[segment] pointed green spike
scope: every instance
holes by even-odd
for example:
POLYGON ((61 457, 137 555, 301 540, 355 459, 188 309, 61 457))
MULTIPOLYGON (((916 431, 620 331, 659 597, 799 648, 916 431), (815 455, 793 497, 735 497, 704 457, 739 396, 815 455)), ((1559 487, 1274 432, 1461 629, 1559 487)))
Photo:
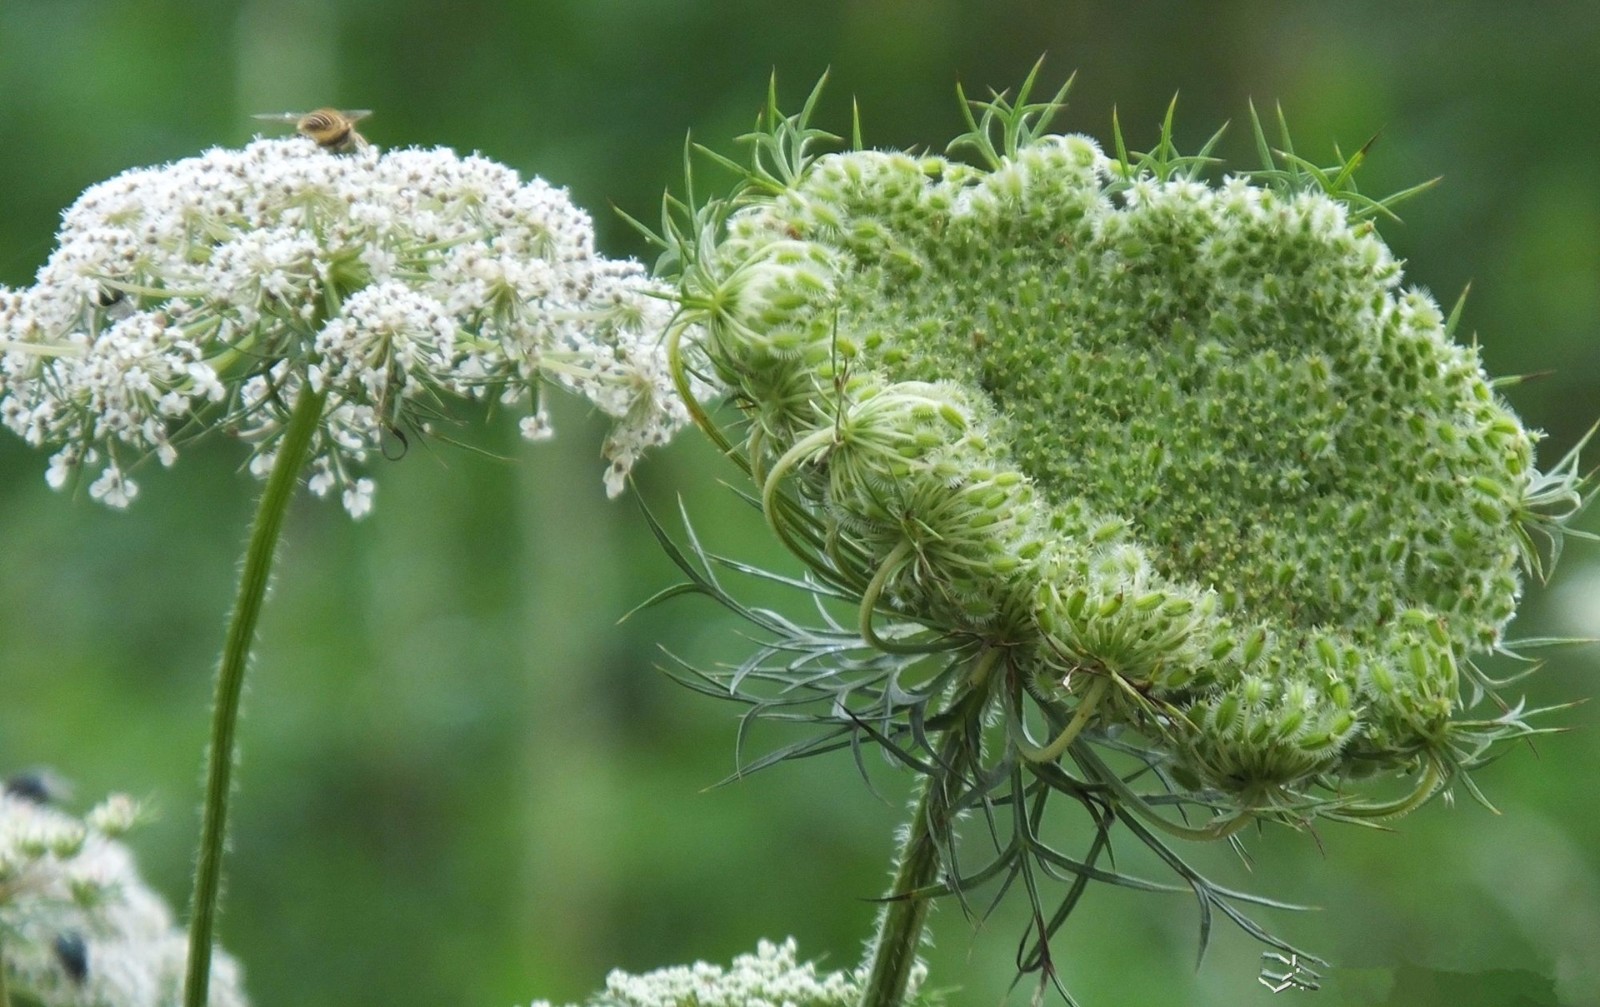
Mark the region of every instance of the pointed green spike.
POLYGON ((1463 312, 1472 285, 1470 280, 1463 288, 1454 304, 1445 324, 1445 333, 1447 337, 1453 336, 1463 312))
POLYGON ((801 125, 807 124, 814 114, 817 105, 828 81, 832 67, 825 69, 813 86, 804 103, 798 118, 801 125))
POLYGON ((1229 128, 1231 121, 1225 121, 1204 143, 1195 156, 1198 161, 1213 162, 1217 159, 1212 157, 1212 152, 1220 142, 1229 128))
POLYGON ((1259 115, 1253 103, 1253 99, 1248 102, 1252 133, 1261 162, 1262 170, 1270 172, 1276 170, 1277 166, 1271 147, 1266 138, 1259 115))
POLYGON ((1281 103, 1275 103, 1276 116, 1279 127, 1282 146, 1281 152, 1292 156, 1294 152, 1292 141, 1285 114, 1281 103))
POLYGON ((1441 175, 1409 187, 1377 201, 1375 205, 1378 212, 1397 222, 1401 219, 1392 211, 1392 207, 1427 191, 1439 184, 1444 179, 1441 175))
POLYGON ((1161 142, 1163 147, 1170 148, 1172 144, 1172 140, 1176 107, 1179 97, 1178 92, 1174 92, 1167 107, 1161 126, 1161 142))

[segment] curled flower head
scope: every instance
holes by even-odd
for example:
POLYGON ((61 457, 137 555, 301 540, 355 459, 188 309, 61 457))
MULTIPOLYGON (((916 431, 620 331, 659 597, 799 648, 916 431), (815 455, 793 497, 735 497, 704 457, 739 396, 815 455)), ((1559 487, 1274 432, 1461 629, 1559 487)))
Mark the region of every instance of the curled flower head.
MULTIPOLYGON (((1284 954, 1297 954, 1228 905, 1249 897, 1214 886, 1165 846, 1156 829, 1187 839, 1227 839, 1255 821, 1381 820, 1409 812, 1452 784, 1482 798, 1470 776, 1496 742, 1540 731, 1474 662, 1518 649, 1505 635, 1528 571, 1540 575, 1589 491, 1574 450, 1543 474, 1534 464, 1535 443, 1429 294, 1409 287, 1372 221, 1404 194, 1375 201, 1349 183, 1361 156, 1328 170, 1276 156, 1256 124, 1263 168, 1206 182, 1211 157, 1179 154, 1167 124, 1150 154, 1108 156, 1095 141, 1039 128, 1060 102, 1032 103, 1015 102, 996 95, 958 143, 974 160, 863 150, 816 156, 809 112, 783 117, 771 100, 748 167, 734 194, 693 208, 669 202, 665 261, 697 341, 675 343, 676 372, 714 374, 741 412, 743 449, 693 400, 690 412, 753 475, 768 523, 811 572, 800 588, 856 609, 856 622, 803 627, 736 601, 696 542, 669 548, 696 589, 759 625, 763 646, 731 671, 691 669, 687 681, 792 722, 805 710, 819 732, 758 764, 870 740, 929 781, 905 845, 895 898, 947 893, 1028 870, 1149 887, 1097 864, 1116 825, 1136 835, 1200 897, 1205 921, 1217 906, 1284 954), (1057 850, 1043 837, 1044 807, 1054 797, 1081 805, 1096 826, 1089 857, 1057 850), (956 819, 981 806, 999 856, 966 870, 953 845, 956 819)), ((1077 898, 1052 913, 1029 891, 1039 923, 1021 965, 1049 975, 1048 939, 1077 898)))
POLYGON ((89 476, 92 497, 123 507, 138 493, 130 472, 151 457, 170 466, 181 441, 210 426, 228 429, 251 446, 253 472, 266 472, 296 396, 304 386, 328 396, 312 448, 312 488, 321 494, 338 491, 355 517, 370 507, 372 484, 359 471, 384 445, 430 429, 452 398, 485 400, 530 413, 522 428, 533 437, 549 432, 539 400, 544 381, 579 393, 612 419, 607 484, 613 495, 644 448, 665 441, 684 419, 656 340, 671 310, 636 264, 597 256, 590 219, 559 190, 481 157, 421 148, 336 156, 300 138, 256 141, 242 150, 217 149, 169 165, 132 171, 90 188, 65 214, 57 249, 28 289, 0 291, 0 421, 34 446, 51 446, 50 484, 63 487, 80 471, 89 476))
MULTIPOLYGON (((0 796, 0 964, 11 988, 44 1007, 88 1005, 111 1007, 162 1007, 179 1001, 187 955, 186 940, 162 897, 150 889, 137 872, 130 850, 118 839, 138 817, 135 803, 121 795, 110 797, 80 819, 44 803, 42 796, 9 783, 0 796)), ((246 1002, 236 961, 218 952, 208 1000, 212 1007, 242 1007, 246 1002)))

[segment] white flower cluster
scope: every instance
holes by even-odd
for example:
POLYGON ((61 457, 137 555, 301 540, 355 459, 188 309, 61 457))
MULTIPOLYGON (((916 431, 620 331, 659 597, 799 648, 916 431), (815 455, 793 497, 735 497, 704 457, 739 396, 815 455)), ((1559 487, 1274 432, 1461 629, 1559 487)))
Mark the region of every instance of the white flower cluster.
POLYGON ((521 430, 533 440, 550 434, 539 388, 546 381, 579 393, 616 422, 606 445, 608 490, 615 496, 644 448, 666 441, 687 416, 671 387, 658 337, 673 309, 636 263, 597 256, 590 219, 562 191, 481 157, 421 148, 334 156, 304 138, 256 141, 242 150, 218 149, 168 165, 131 171, 89 189, 65 214, 57 249, 26 290, 0 289, 0 421, 31 444, 56 448, 47 479, 58 489, 86 469, 91 497, 123 507, 138 493, 130 472, 149 458, 172 465, 177 443, 210 427, 225 429, 253 446, 252 472, 267 472, 293 404, 303 388, 328 395, 312 449, 310 485, 321 496, 338 489, 348 512, 359 518, 371 505, 372 481, 353 472, 376 451, 399 449, 444 417, 447 397, 482 399, 527 411, 521 430))
MULTIPOLYGON (((46 1007, 162 1007, 179 1002, 187 958, 187 940, 163 899, 141 881, 128 848, 116 838, 133 824, 138 809, 127 797, 113 796, 79 819, 50 807, 15 787, 0 793, 0 961, 10 989, 46 1007)), ((245 1007, 238 965, 220 950, 214 955, 209 1001, 210 1007, 245 1007)))
MULTIPOLYGON (((587 1007, 854 1007, 861 993, 859 981, 846 971, 818 975, 814 964, 798 962, 795 939, 789 937, 781 945, 762 940, 755 953, 736 957, 729 969, 701 962, 692 965, 671 967, 636 976, 618 970, 609 974, 605 991, 589 999, 587 1007)), ((912 993, 925 976, 926 970, 920 964, 913 976, 912 993)), ((536 1001, 529 1007, 553 1007, 548 1001, 536 1001)))

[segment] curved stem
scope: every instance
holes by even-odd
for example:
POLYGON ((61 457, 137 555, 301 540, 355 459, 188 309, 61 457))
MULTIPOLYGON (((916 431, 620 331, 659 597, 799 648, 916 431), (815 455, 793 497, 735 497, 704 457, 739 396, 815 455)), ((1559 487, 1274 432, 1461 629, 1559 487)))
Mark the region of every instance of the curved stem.
POLYGON ((782 532, 778 525, 776 504, 782 479, 804 459, 833 442, 835 437, 832 428, 820 428, 798 440, 776 460, 762 481, 762 499, 763 509, 775 531, 782 532))
POLYGON ((881 563, 871 580, 863 591, 858 609, 858 630, 864 641, 871 647, 884 653, 908 655, 932 653, 952 649, 948 638, 910 642, 882 637, 876 632, 873 622, 875 610, 890 577, 901 569, 914 547, 909 541, 902 540, 881 563))
POLYGON ((235 760, 235 732, 245 672, 268 585, 273 558, 282 523, 323 411, 326 394, 313 392, 308 385, 302 387, 281 440, 252 525, 238 591, 227 632, 215 688, 202 825, 193 893, 184 1007, 202 1007, 207 1002, 213 938, 218 907, 232 766, 235 760))
POLYGON ((858 610, 858 628, 863 640, 874 648, 888 652, 895 652, 892 642, 884 640, 878 636, 873 626, 873 617, 875 609, 889 578, 898 571, 911 551, 910 543, 902 540, 885 558, 862 594, 858 610))
MULTIPOLYGON (((870 950, 870 969, 859 1007, 902 1007, 930 907, 930 897, 912 894, 929 888, 937 881, 941 866, 939 837, 947 834, 955 814, 946 795, 958 789, 963 769, 979 757, 979 727, 975 728, 987 692, 975 688, 967 693, 968 716, 952 725, 943 737, 938 755, 942 773, 923 777, 922 792, 913 810, 899 853, 899 861, 889 897, 870 950)), ((984 657, 979 656, 980 668, 985 667, 984 657)))
POLYGON ((780 492, 783 478, 810 453, 824 447, 833 440, 832 429, 823 429, 814 432, 791 446, 775 463, 762 482, 762 508, 770 526, 783 544, 792 554, 805 560, 811 553, 795 536, 780 514, 785 501, 780 492))
POLYGON ((1017 729, 1014 733, 1014 741, 1019 752, 1026 761, 1037 763, 1052 763, 1058 760, 1087 725, 1109 687, 1110 679, 1108 675, 1100 675, 1095 677, 1088 690, 1078 704, 1072 718, 1054 740, 1044 747, 1035 746, 1027 737, 1019 716, 1017 719, 1017 729))
POLYGON ((1411 793, 1386 803, 1353 805, 1338 809, 1341 814, 1367 819, 1382 820, 1403 816, 1418 808, 1433 796, 1445 782, 1444 775, 1440 769, 1438 760, 1430 757, 1425 770, 1417 785, 1411 793))
POLYGON ((667 338, 667 355, 671 379, 694 424, 708 436, 723 454, 737 459, 737 453, 718 427, 712 422, 704 407, 693 394, 682 353, 682 335, 686 326, 680 321, 670 327, 667 338))

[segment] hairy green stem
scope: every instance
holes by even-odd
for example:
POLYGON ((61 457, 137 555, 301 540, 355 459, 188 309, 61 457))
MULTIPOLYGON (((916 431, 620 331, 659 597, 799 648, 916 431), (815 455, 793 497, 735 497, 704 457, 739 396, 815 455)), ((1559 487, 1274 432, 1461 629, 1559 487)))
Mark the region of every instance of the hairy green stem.
POLYGON ((937 881, 940 857, 930 820, 934 805, 930 798, 941 785, 937 777, 925 777, 922 782, 923 793, 915 807, 900 853, 900 861, 891 890, 891 901, 882 914, 873 948, 871 970, 863 991, 861 1007, 899 1007, 903 1002, 930 906, 928 898, 906 894, 923 888, 937 881))
MULTIPOLYGON (((871 950, 870 968, 859 1007, 902 1007, 931 904, 929 897, 912 894, 936 884, 941 870, 940 836, 948 835, 955 813, 949 798, 959 790, 965 769, 980 759, 981 712, 986 692, 973 688, 961 702, 961 714, 944 734, 936 760, 941 772, 922 778, 922 791, 907 826, 887 906, 881 916, 871 950)), ((998 652, 990 651, 980 656, 973 679, 987 678, 986 672, 998 652)))
POLYGON ((326 393, 318 393, 303 387, 283 435, 251 529, 237 595, 216 680, 202 826, 193 892, 184 1007, 202 1007, 207 1002, 213 939, 218 908, 232 770, 235 760, 235 733, 244 678, 259 616, 264 602, 279 533, 325 405, 326 393))

